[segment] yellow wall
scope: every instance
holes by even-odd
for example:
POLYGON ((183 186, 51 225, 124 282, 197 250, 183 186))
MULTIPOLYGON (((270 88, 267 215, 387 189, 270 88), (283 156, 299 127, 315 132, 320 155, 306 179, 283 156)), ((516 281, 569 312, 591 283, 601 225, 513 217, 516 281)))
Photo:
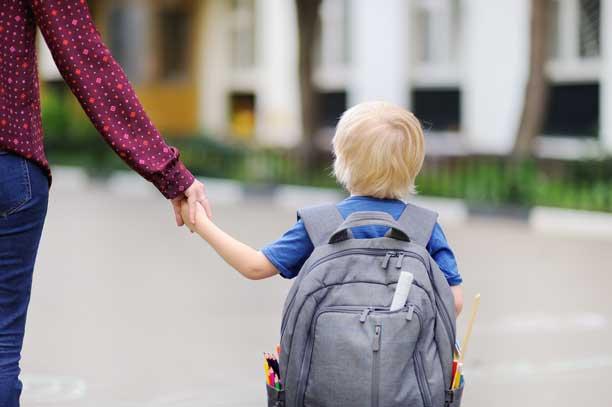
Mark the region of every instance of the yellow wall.
MULTIPOLYGON (((174 0, 176 4, 193 9, 190 35, 191 39, 190 63, 187 78, 176 81, 166 81, 158 79, 158 75, 154 73, 153 77, 136 85, 137 94, 150 118, 162 133, 169 134, 195 134, 199 131, 198 108, 199 99, 197 78, 199 55, 201 51, 200 37, 200 24, 205 2, 201 0, 174 0)), ((93 8, 100 32, 105 36, 108 12, 112 1, 93 1, 93 8)), ((162 3, 158 0, 153 0, 147 2, 153 10, 153 16, 162 3)), ((156 43, 155 25, 153 25, 152 44, 156 43)), ((122 4, 122 0, 114 4, 122 4)), ((156 60, 156 55, 151 59, 156 60)))
POLYGON ((198 94, 196 86, 192 85, 175 85, 149 84, 149 85, 137 87, 137 92, 144 106, 146 111, 150 116, 152 120, 162 133, 184 133, 195 134, 198 130, 198 94))

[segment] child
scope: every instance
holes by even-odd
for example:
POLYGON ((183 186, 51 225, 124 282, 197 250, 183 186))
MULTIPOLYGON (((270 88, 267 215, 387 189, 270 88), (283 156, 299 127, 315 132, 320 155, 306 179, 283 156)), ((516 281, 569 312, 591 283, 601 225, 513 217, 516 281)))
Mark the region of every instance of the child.
MULTIPOLYGON (((384 102, 370 102, 357 105, 344 113, 338 124, 333 141, 333 148, 335 157, 334 172, 337 179, 350 193, 350 197, 337 204, 337 208, 344 218, 356 211, 385 211, 398 220, 406 206, 402 200, 415 191, 414 182, 424 162, 424 138, 421 125, 413 114, 400 107, 384 102)), ((231 237, 212 222, 201 207, 197 213, 195 225, 189 222, 188 204, 184 202, 182 208, 182 216, 188 227, 199 234, 223 257, 226 262, 247 278, 255 280, 263 279, 279 274, 286 278, 294 278, 314 249, 303 222, 299 221, 277 241, 258 251, 231 237)), ((427 249, 446 277, 454 296, 457 316, 463 307, 462 284, 454 255, 439 224, 435 225, 427 249)), ((375 226, 353 228, 353 237, 358 238, 373 238, 385 236, 386 228, 375 226)))

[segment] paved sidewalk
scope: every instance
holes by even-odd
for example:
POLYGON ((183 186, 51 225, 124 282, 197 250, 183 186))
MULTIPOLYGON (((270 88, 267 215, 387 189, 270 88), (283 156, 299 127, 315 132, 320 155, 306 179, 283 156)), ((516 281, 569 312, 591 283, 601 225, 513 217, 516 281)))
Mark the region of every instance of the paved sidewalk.
MULTIPOLYGON (((254 407, 264 405, 261 353, 277 344, 282 304, 290 283, 278 278, 261 282, 249 282, 227 268, 199 239, 173 226, 169 205, 161 199, 145 194, 120 195, 100 187, 88 185, 77 188, 55 188, 36 272, 23 361, 24 407, 172 407, 219 406, 254 407)), ((543 235, 522 223, 485 218, 449 223, 445 230, 457 253, 466 285, 466 298, 482 291, 482 310, 468 356, 465 405, 469 407, 612 405, 606 383, 612 375, 612 300, 609 294, 612 283, 612 239, 543 235)), ((228 201, 215 205, 215 220, 231 233, 258 247, 280 235, 295 219, 294 211, 274 201, 256 200, 228 201)), ((460 336, 465 321, 460 319, 460 336)))

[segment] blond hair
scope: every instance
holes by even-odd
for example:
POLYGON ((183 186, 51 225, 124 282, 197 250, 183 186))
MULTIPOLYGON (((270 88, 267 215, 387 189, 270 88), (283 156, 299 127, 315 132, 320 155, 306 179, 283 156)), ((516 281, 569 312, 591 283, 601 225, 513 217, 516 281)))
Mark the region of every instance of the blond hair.
POLYGON ((415 179, 421 169, 424 159, 424 136, 420 122, 412 113, 396 105, 385 102, 369 102, 356 105, 345 112, 338 123, 333 141, 335 159, 334 164, 334 173, 338 181, 352 194, 373 196, 379 198, 405 199, 410 193, 415 193, 415 179))

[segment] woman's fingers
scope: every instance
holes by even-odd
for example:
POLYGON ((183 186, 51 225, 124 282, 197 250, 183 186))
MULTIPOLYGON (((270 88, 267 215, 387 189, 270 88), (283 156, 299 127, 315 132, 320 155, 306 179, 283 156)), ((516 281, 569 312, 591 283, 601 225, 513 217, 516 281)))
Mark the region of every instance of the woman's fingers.
POLYGON ((175 220, 178 227, 180 227, 184 225, 183 219, 181 215, 181 202, 179 199, 175 199, 171 201, 175 216, 175 220))
POLYGON ((189 218, 192 223, 195 223, 196 218, 197 206, 199 203, 203 207, 206 212, 206 214, 210 219, 212 216, 212 212, 210 204, 207 197, 204 185, 200 181, 195 180, 194 182, 184 193, 187 199, 189 206, 189 218))

